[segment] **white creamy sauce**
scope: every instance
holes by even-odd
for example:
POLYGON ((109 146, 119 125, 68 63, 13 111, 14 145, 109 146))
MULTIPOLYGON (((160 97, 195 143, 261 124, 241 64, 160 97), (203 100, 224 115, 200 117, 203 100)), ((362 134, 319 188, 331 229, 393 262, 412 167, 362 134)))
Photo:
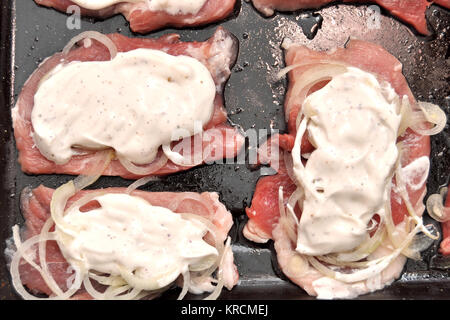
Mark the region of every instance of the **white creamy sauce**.
POLYGON ((137 164, 148 164, 154 160, 160 146, 182 138, 194 135, 208 123, 213 113, 216 87, 210 72, 200 61, 187 56, 173 56, 158 50, 144 49, 137 49, 124 53, 118 53, 114 59, 107 61, 75 62, 59 66, 43 81, 35 94, 31 120, 34 129, 33 138, 37 147, 46 158, 58 164, 65 164, 77 153, 76 148, 97 150, 112 147, 117 155, 137 164))
POLYGON ((164 11, 172 15, 181 14, 197 14, 208 0, 151 0, 149 3, 150 10, 155 11, 164 11))
POLYGON ((355 248, 365 239, 369 222, 375 213, 382 215, 384 206, 389 194, 387 190, 398 155, 396 144, 397 134, 401 118, 398 114, 398 104, 394 90, 387 84, 381 85, 373 75, 356 68, 348 68, 347 72, 335 77, 324 87, 308 96, 303 105, 304 112, 309 118, 307 129, 311 140, 317 148, 311 155, 303 171, 295 173, 305 190, 302 215, 298 228, 297 251, 302 254, 311 255, 323 255, 335 252, 344 252, 355 248))
POLYGON ((67 213, 63 219, 71 228, 56 227, 57 241, 65 258, 73 266, 82 266, 86 270, 92 270, 117 276, 121 275, 125 272, 132 273, 136 276, 143 279, 154 278, 160 288, 173 282, 181 273, 198 266, 205 265, 205 261, 214 262, 218 256, 217 250, 202 239, 207 232, 206 227, 188 220, 168 209, 151 205, 144 199, 126 194, 106 194, 93 198, 100 203, 101 207, 87 212, 81 212, 79 208, 75 208, 67 213))
POLYGON ((100 10, 119 3, 140 3, 147 2, 148 8, 152 11, 164 11, 172 15, 181 14, 197 14, 208 0, 71 0, 83 8, 94 10, 100 10))
POLYGON ((147 0, 72 0, 72 2, 78 5, 83 8, 93 10, 100 10, 111 6, 120 3, 135 3, 144 2, 147 0))

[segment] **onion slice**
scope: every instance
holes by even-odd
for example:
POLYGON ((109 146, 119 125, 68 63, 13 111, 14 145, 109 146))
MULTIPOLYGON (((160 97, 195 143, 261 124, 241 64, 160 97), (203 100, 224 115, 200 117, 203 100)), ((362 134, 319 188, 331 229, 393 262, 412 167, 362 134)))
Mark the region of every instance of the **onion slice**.
POLYGON ((442 223, 443 222, 450 221, 450 207, 444 207, 444 196, 448 189, 447 188, 443 188, 440 194, 434 194, 430 196, 427 200, 426 205, 427 211, 430 217, 431 217, 435 220, 442 223))
POLYGON ((180 166, 187 167, 192 167, 197 166, 202 164, 204 160, 203 157, 203 152, 197 153, 196 151, 192 154, 190 153, 186 155, 182 155, 179 153, 172 150, 170 144, 167 144, 162 146, 163 151, 167 158, 175 164, 180 166))
POLYGON ((185 297, 188 292, 190 283, 190 274, 189 270, 185 270, 182 274, 183 278, 183 285, 182 290, 177 300, 181 300, 185 297))
POLYGON ((293 167, 294 167, 292 155, 290 152, 284 151, 283 154, 283 156, 287 172, 287 173, 289 177, 292 181, 293 182, 298 185, 298 182, 296 178, 295 179, 294 171, 293 167))
MULTIPOLYGON (((381 220, 375 233, 371 238, 368 234, 367 239, 352 251, 321 256, 301 256, 308 260, 311 266, 326 276, 347 283, 353 283, 370 279, 384 270, 396 259, 401 255, 415 259, 420 258, 420 252, 427 248, 439 235, 436 229, 423 225, 423 221, 420 215, 420 204, 413 206, 409 198, 401 168, 401 142, 399 154, 394 173, 396 178, 397 189, 408 210, 409 216, 405 220, 405 230, 401 227, 395 226, 392 217, 389 194, 384 214, 380 214, 381 220), (393 246, 392 253, 372 261, 370 257, 385 240, 387 234, 393 246)), ((305 169, 301 157, 301 140, 307 129, 308 119, 314 115, 303 107, 298 114, 296 120, 297 135, 291 154, 285 153, 285 160, 289 176, 298 186, 297 190, 290 198, 287 205, 284 204, 283 193, 281 187, 279 191, 280 222, 292 243, 296 243, 295 216, 293 208, 297 203, 301 206, 302 198, 305 192, 309 192, 314 195, 308 184, 302 181, 309 181, 305 176, 305 169)), ((416 108, 421 110, 412 110, 408 97, 402 98, 400 112, 402 119, 399 130, 399 135, 403 134, 408 127, 423 135, 433 135, 442 131, 446 123, 445 113, 436 105, 419 101, 416 108)), ((291 94, 296 100, 287 107, 286 116, 288 121, 291 114, 291 108, 302 105, 312 87, 319 82, 331 79, 335 76, 344 73, 348 68, 344 65, 329 63, 319 63, 314 66, 303 68, 302 75, 295 82, 291 90, 291 94)), ((431 198, 430 205, 441 213, 443 209, 442 197, 438 198, 431 198)), ((279 78, 297 68, 308 66, 306 63, 287 67, 278 74, 279 78)), ((396 101, 400 106, 400 98, 396 97, 396 101)), ((391 191, 392 181, 387 190, 391 191)), ((450 221, 450 212, 448 217, 450 221)))
POLYGON ((163 154, 150 164, 146 166, 137 166, 132 163, 132 162, 125 158, 118 155, 118 159, 122 166, 129 172, 139 176, 146 176, 154 174, 159 170, 165 166, 167 164, 168 158, 163 154))
POLYGON ((218 282, 213 292, 207 297, 203 300, 216 300, 220 295, 224 286, 223 266, 225 261, 226 256, 231 252, 231 239, 232 238, 228 237, 223 251, 221 255, 219 264, 219 268, 217 272, 218 282))
POLYGON ((401 112, 402 116, 402 121, 400 134, 404 131, 405 127, 410 127, 414 131, 421 135, 428 136, 439 134, 444 129, 447 122, 447 117, 444 111, 437 105, 427 102, 420 101, 416 104, 414 110, 412 107, 408 99, 403 99, 401 112))
POLYGON ((83 283, 84 287, 89 295, 93 298, 97 300, 106 300, 106 296, 105 293, 100 292, 95 289, 92 284, 90 280, 90 277, 88 276, 83 279, 83 283))
MULTIPOLYGON (((143 278, 122 268, 120 276, 111 276, 107 277, 98 275, 92 271, 82 274, 84 286, 89 294, 95 299, 112 299, 119 300, 141 298, 148 296, 157 296, 164 290, 168 289, 168 285, 174 281, 178 275, 177 270, 167 271, 166 269, 162 274, 149 278, 143 278), (103 285, 107 285, 107 289, 103 292, 97 291, 91 283, 90 278, 98 282, 103 285)), ((181 213, 182 217, 204 226, 215 240, 215 244, 218 254, 214 261, 208 256, 205 261, 194 266, 189 266, 188 271, 183 273, 184 282, 182 292, 179 298, 183 298, 186 294, 189 288, 190 278, 190 272, 198 272, 202 271, 202 276, 209 275, 213 273, 220 265, 219 260, 222 258, 225 251, 224 244, 219 241, 217 228, 208 219, 192 214, 181 213)), ((73 182, 71 181, 56 190, 52 199, 56 220, 64 221, 63 217, 66 212, 72 208, 83 206, 105 192, 101 191, 86 195, 81 198, 64 211, 67 200, 77 192, 73 182)), ((154 179, 148 177, 139 180, 130 186, 128 190, 133 190, 139 185, 154 179)), ((183 200, 190 199, 203 203, 200 198, 196 198, 192 196, 187 196, 176 203, 177 208, 183 200)), ((67 236, 76 236, 76 230, 68 228, 67 236)), ((215 292, 219 290, 216 285, 215 292)))
POLYGON ((93 272, 89 272, 89 277, 99 283, 106 286, 112 286, 117 287, 126 285, 126 282, 121 277, 117 276, 105 276, 99 275, 93 272))
POLYGON ((138 180, 133 183, 126 189, 126 193, 129 194, 130 194, 134 191, 140 187, 150 183, 148 182, 158 181, 162 180, 158 177, 150 176, 149 177, 145 177, 138 180))
POLYGON ((411 233, 406 237, 402 243, 399 248, 395 249, 392 253, 386 256, 379 259, 367 261, 367 267, 356 271, 352 273, 345 273, 333 270, 326 266, 320 262, 314 257, 308 257, 308 261, 320 272, 327 276, 340 281, 347 283, 354 283, 360 281, 367 280, 375 275, 380 273, 385 269, 401 254, 403 250, 409 246, 415 235, 423 226, 420 222, 411 233))
POLYGON ((113 159, 114 155, 114 151, 111 149, 107 149, 102 151, 98 151, 100 155, 100 159, 93 167, 89 169, 89 172, 83 175, 79 175, 78 177, 73 180, 74 186, 77 192, 89 186, 97 181, 101 177, 103 173, 110 164, 113 159))
POLYGON ((107 36, 103 34, 96 31, 85 31, 87 32, 83 32, 76 36, 71 39, 63 49, 62 53, 65 56, 70 52, 74 45, 78 43, 80 41, 86 39, 94 39, 98 41, 104 45, 108 50, 110 54, 110 58, 113 59, 117 54, 118 50, 114 42, 107 36))
MULTIPOLYGON (((411 202, 409 198, 409 195, 406 188, 405 182, 402 171, 401 165, 398 165, 395 171, 396 182, 397 186, 397 190, 405 204, 408 212, 411 218, 415 220, 416 224, 421 226, 421 231, 425 234, 431 239, 436 240, 440 237, 439 233, 436 235, 432 234, 429 230, 424 227, 422 222, 422 218, 417 215, 416 211, 411 202)), ((400 155, 401 157, 401 152, 400 155)))
POLYGON ((39 262, 42 268, 42 274, 44 279, 46 283, 53 292, 59 296, 63 295, 62 291, 54 279, 49 270, 46 258, 47 257, 46 250, 47 239, 51 239, 50 232, 49 233, 50 228, 54 225, 52 218, 49 218, 44 225, 39 236, 38 252, 39 254, 39 262))
MULTIPOLYGON (((414 238, 410 246, 409 245, 409 249, 418 253, 422 252, 426 250, 433 244, 435 240, 423 233, 418 233, 414 238)), ((425 227, 430 233, 435 235, 439 233, 437 229, 433 224, 430 224, 425 226, 425 227)))
MULTIPOLYGON (((205 208, 206 212, 214 212, 213 208, 208 202, 204 201, 204 200, 200 194, 194 193, 189 193, 180 197, 175 201, 171 203, 168 207, 168 209, 174 212, 179 212, 179 208, 180 206, 183 202, 188 200, 196 202, 199 205, 205 208)), ((200 217, 200 215, 193 215, 193 218, 197 218, 197 217, 201 218, 204 223, 210 226, 214 226, 211 222, 203 217, 200 217)), ((182 213, 182 215, 186 215, 187 216, 189 214, 182 213)))
MULTIPOLYGON (((70 288, 65 292, 63 294, 52 296, 48 298, 40 298, 30 294, 24 287, 20 279, 19 266, 24 253, 40 242, 43 241, 55 240, 54 233, 49 233, 46 237, 39 235, 34 236, 22 243, 16 243, 16 247, 20 248, 13 256, 10 267, 10 272, 12 277, 12 281, 13 285, 16 290, 24 299, 29 300, 66 300, 73 296, 80 288, 82 283, 82 279, 79 272, 75 272, 75 279, 70 288)), ((45 275, 42 274, 44 278, 45 275)))
MULTIPOLYGON (((295 101, 295 105, 302 105, 312 87, 317 84, 324 81, 331 80, 335 76, 339 75, 347 71, 347 66, 334 62, 328 63, 318 63, 309 68, 302 73, 302 77, 296 81, 294 85, 291 90, 291 96, 296 97, 295 101)), ((286 121, 288 121, 293 105, 289 104, 286 109, 285 113, 286 121)), ((304 65, 300 65, 296 65, 289 68, 288 72, 293 70, 304 65)))

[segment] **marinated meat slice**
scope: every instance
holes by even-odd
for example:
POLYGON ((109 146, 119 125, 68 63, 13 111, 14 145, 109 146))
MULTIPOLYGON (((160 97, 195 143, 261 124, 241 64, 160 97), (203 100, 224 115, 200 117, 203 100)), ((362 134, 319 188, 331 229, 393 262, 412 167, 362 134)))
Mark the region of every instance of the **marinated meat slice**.
MULTIPOLYGON (((134 190, 131 195, 143 198, 152 205, 167 208, 176 213, 191 213, 207 219, 217 228, 217 240, 224 242, 233 224, 232 216, 220 201, 217 193, 207 192, 202 194, 187 192, 182 193, 166 192, 149 192, 134 190)), ((21 201, 22 212, 25 219, 25 227, 22 233, 23 241, 40 233, 45 223, 50 216, 50 204, 54 190, 43 186, 32 190, 28 188, 22 192, 21 201)), ((68 282, 73 274, 73 270, 65 259, 55 241, 47 241, 46 257, 50 272, 61 289, 65 291, 68 289, 68 282)), ((52 294, 39 272, 22 259, 19 269, 22 283, 34 293, 52 294)), ((237 284, 239 276, 231 253, 227 256, 223 274, 225 286, 230 289, 237 284)), ((67 208, 77 200, 95 190, 81 191, 67 201, 67 208)), ((109 188, 101 190, 110 193, 125 193, 125 188, 109 188)), ((79 299, 91 298, 88 294, 81 289, 74 298, 79 299)), ((92 207, 84 206, 83 210, 87 211, 96 208, 94 203, 92 207)), ((36 256, 39 256, 35 245, 36 256)), ((206 237, 206 241, 213 241, 206 237)))
MULTIPOLYGON (((151 11, 145 1, 140 2, 128 3, 125 1, 100 10, 92 10, 81 8, 81 15, 104 19, 117 14, 123 14, 130 23, 130 26, 133 31, 139 33, 145 33, 166 27, 187 27, 204 25, 225 19, 233 12, 236 0, 208 0, 197 14, 170 14, 164 11, 151 11)), ((66 13, 70 6, 75 5, 75 3, 69 0, 35 0, 36 3, 43 6, 50 7, 66 13)))
MULTIPOLYGON (((283 191, 283 204, 287 204, 291 195, 297 188, 292 171, 292 164, 282 159, 290 159, 283 154, 290 155, 297 132, 296 119, 302 107, 300 97, 294 93, 296 83, 307 70, 321 64, 334 62, 358 68, 375 75, 380 82, 388 82, 399 96, 407 96, 411 103, 417 103, 402 73, 402 64, 382 47, 375 44, 352 39, 345 47, 326 52, 314 51, 304 46, 292 44, 288 41, 284 43, 286 66, 296 66, 288 72, 289 86, 285 101, 285 112, 289 133, 280 135, 268 143, 279 143, 281 152, 277 175, 263 177, 258 181, 251 206, 245 210, 249 219, 244 229, 244 235, 250 240, 257 242, 265 242, 270 239, 274 240, 279 265, 288 278, 306 290, 309 294, 325 298, 350 298, 380 289, 398 278, 407 259, 403 256, 399 256, 385 269, 380 273, 380 277, 376 282, 360 281, 350 284, 325 277, 308 263, 306 256, 297 254, 295 245, 280 221, 279 194, 280 186, 283 191)), ((398 138, 397 142, 402 142, 402 170, 411 174, 405 186, 410 200, 419 215, 424 212, 423 200, 426 190, 426 179, 422 178, 429 173, 414 170, 415 165, 430 154, 430 138, 419 134, 408 128, 404 134, 398 138)), ((404 229, 404 222, 408 212, 404 201, 398 192, 394 176, 391 194, 392 219, 399 232, 404 229)), ((372 253, 372 257, 382 257, 393 253, 387 238, 376 251, 372 253)), ((302 154, 309 153, 314 149, 305 133, 302 143, 302 154)), ((309 94, 322 88, 325 83, 319 83, 310 89, 309 94)), ((294 209, 297 219, 301 219, 301 211, 296 205, 294 209)))
MULTIPOLYGON (((185 55, 193 57, 205 65, 211 73, 217 89, 214 105, 214 112, 212 118, 206 126, 203 136, 203 151, 205 155, 205 161, 212 162, 227 157, 233 157, 238 154, 244 143, 244 137, 234 128, 227 124, 227 116, 223 101, 223 87, 230 74, 230 69, 236 60, 238 47, 237 41, 232 34, 220 27, 208 41, 202 42, 183 42, 179 40, 179 35, 172 34, 156 39, 129 38, 119 34, 107 35, 115 44, 119 52, 125 52, 140 48, 147 48, 161 50, 172 55, 185 55)), ((63 62, 80 61, 101 61, 108 60, 110 56, 108 49, 97 41, 92 41, 90 46, 84 46, 71 50, 66 56, 62 53, 57 53, 44 61, 26 82, 18 98, 16 105, 12 110, 13 125, 17 148, 19 152, 19 161, 24 172, 31 174, 71 174, 76 175, 87 173, 101 158, 101 152, 87 151, 83 154, 74 156, 69 162, 63 165, 58 165, 44 157, 35 145, 31 135, 33 131, 31 120, 31 114, 34 104, 34 96, 37 91, 40 81, 52 70, 63 62)), ((117 160, 113 160, 104 172, 104 175, 117 176, 133 179, 141 176, 130 172, 117 160)), ((164 175, 189 169, 189 167, 181 166, 168 161, 165 165, 153 174, 158 175, 164 175)), ((194 142, 194 138, 186 138, 187 142, 194 142)), ((155 162, 163 155, 161 151, 155 162)), ((142 167, 149 168, 152 164, 142 167)))

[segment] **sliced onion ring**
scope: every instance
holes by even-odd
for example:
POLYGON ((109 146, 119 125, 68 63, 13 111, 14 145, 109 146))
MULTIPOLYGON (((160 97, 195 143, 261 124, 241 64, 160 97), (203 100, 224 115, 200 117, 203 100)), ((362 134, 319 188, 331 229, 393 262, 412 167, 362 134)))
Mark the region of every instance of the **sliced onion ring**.
POLYGON ((93 272, 89 272, 89 277, 94 280, 103 285, 110 286, 116 286, 114 287, 126 285, 126 283, 121 277, 117 276, 105 276, 99 275, 93 272))
POLYGON ((96 31, 87 31, 82 33, 81 33, 70 40, 67 44, 63 49, 62 53, 66 56, 70 51, 75 44, 84 39, 94 39, 98 41, 104 45, 109 51, 111 59, 113 59, 117 54, 118 49, 117 48, 115 44, 110 38, 103 34, 96 31))
POLYGON ((73 180, 74 186, 77 192, 89 186, 99 179, 103 173, 110 164, 113 159, 114 155, 114 151, 111 149, 107 149, 102 151, 98 151, 99 159, 95 165, 89 169, 88 173, 79 176, 73 180))
MULTIPOLYGON (((421 226, 421 231, 431 239, 436 240, 440 237, 439 232, 437 235, 433 235, 428 229, 426 229, 422 222, 422 217, 418 215, 415 209, 410 200, 409 195, 406 188, 405 181, 402 170, 401 165, 398 165, 395 171, 395 175, 398 193, 401 197, 406 206, 408 212, 411 218, 415 220, 416 224, 421 226)), ((403 153, 399 152, 400 156, 403 153)))
POLYGON ((204 160, 203 157, 203 150, 199 153, 194 152, 193 154, 181 155, 180 153, 172 151, 170 144, 167 144, 162 146, 163 151, 167 158, 175 164, 181 166, 188 167, 192 167, 197 166, 202 164, 204 160))
POLYGON ((367 267, 358 270, 352 273, 345 273, 333 270, 328 267, 320 262, 314 257, 309 256, 308 260, 312 266, 313 266, 320 272, 327 276, 340 281, 347 283, 352 283, 369 279, 375 275, 381 273, 385 269, 401 254, 403 250, 409 246, 415 235, 423 226, 420 222, 411 233, 404 239, 399 248, 395 249, 392 253, 379 259, 371 260, 366 263, 367 267))
POLYGON ((117 287, 109 287, 107 292, 105 291, 108 300, 134 300, 138 298, 142 292, 143 291, 137 288, 133 288, 128 285, 123 285, 125 286, 117 287), (128 293, 124 293, 127 292, 128 290, 128 293))
POLYGON ((164 167, 167 163, 168 159, 163 153, 160 157, 159 155, 158 158, 150 164, 146 166, 137 166, 132 163, 132 162, 125 158, 118 155, 118 159, 122 166, 129 172, 136 175, 141 176, 146 176, 154 174, 159 170, 164 167))
MULTIPOLYGON (((93 192, 82 197, 76 201, 69 208, 65 209, 69 199, 83 188, 94 182, 100 176, 99 174, 92 176, 81 176, 63 185, 54 191, 50 206, 51 217, 43 227, 41 234, 29 239, 22 246, 18 232, 18 226, 15 230, 15 238, 17 250, 12 262, 11 271, 13 275, 13 282, 19 293, 26 299, 33 299, 37 298, 27 292, 20 280, 19 267, 20 258, 23 258, 39 271, 51 289, 57 295, 49 298, 62 299, 70 299, 80 288, 83 283, 88 294, 95 299, 112 299, 117 300, 140 299, 146 297, 154 298, 169 287, 161 285, 161 277, 144 279, 126 270, 122 270, 121 276, 101 276, 77 266, 72 266, 75 270, 75 281, 67 292, 62 292, 54 281, 46 267, 42 268, 33 262, 28 256, 23 253, 39 242, 39 252, 41 256, 46 256, 45 247, 45 242, 49 240, 60 240, 64 237, 76 236, 77 232, 73 226, 65 224, 63 217, 71 208, 82 206, 91 201, 97 196, 106 193, 103 191, 93 192), (90 278, 104 285, 108 286, 104 292, 97 291, 92 285, 90 278), (63 230, 63 234, 57 236, 49 231, 55 221, 57 228, 63 230)), ((189 214, 182 214, 183 217, 204 224, 215 240, 215 245, 219 254, 214 261, 203 262, 193 266, 193 270, 189 270, 183 274, 185 281, 180 299, 189 291, 190 277, 190 272, 199 273, 203 276, 209 276, 218 268, 218 283, 213 292, 208 298, 215 298, 219 296, 224 284, 222 267, 224 262, 224 256, 230 249, 230 238, 225 246, 219 239, 217 228, 207 219, 197 215, 189 214)), ((200 196, 194 198, 194 195, 185 197, 176 203, 177 208, 185 199, 191 199, 205 205, 207 210, 212 210, 210 205, 203 202, 200 196)), ((131 185, 128 190, 130 191, 154 178, 143 178, 131 185)), ((166 272, 162 274, 166 282, 179 275, 175 272, 166 272)), ((100 167, 105 168, 109 163, 112 157, 108 157, 107 163, 100 167)), ((45 260, 40 263, 46 266, 45 260)))
MULTIPOLYGON (((210 204, 204 201, 204 199, 200 194, 194 193, 190 193, 180 197, 175 201, 170 204, 169 203, 168 209, 174 212, 178 212, 180 206, 184 201, 189 200, 196 202, 199 205, 205 208, 207 213, 214 212, 214 210, 210 204)), ((209 220, 203 218, 203 220, 206 224, 209 220)), ((198 216, 200 215, 195 215, 198 216)))
POLYGON ((443 222, 450 221, 450 207, 444 207, 444 202, 443 195, 446 192, 447 188, 443 188, 443 191, 439 194, 434 194, 430 196, 427 200, 426 205, 427 211, 430 217, 439 222, 443 222))
POLYGON ((413 111, 411 115, 411 123, 410 125, 411 129, 420 134, 429 136, 438 134, 444 129, 447 122, 447 118, 445 112, 438 106, 434 104, 427 102, 423 102, 419 101, 418 104, 420 111, 413 111), (430 128, 424 128, 422 127, 427 124, 435 125, 430 128))
POLYGON ((133 183, 127 188, 126 192, 127 194, 131 194, 134 191, 140 187, 145 185, 150 182, 156 181, 160 181, 161 179, 158 177, 152 176, 148 176, 150 177, 145 177, 138 180, 133 183))
POLYGON ((185 270, 182 274, 183 278, 183 285, 182 290, 177 300, 181 300, 185 297, 188 292, 190 283, 190 274, 189 270, 185 270))
POLYGON ((31 300, 49 300, 64 300, 68 299, 74 295, 80 288, 82 283, 82 279, 79 272, 75 272, 75 279, 71 287, 66 292, 61 295, 57 295, 46 298, 40 298, 32 295, 25 289, 21 280, 19 271, 20 261, 22 258, 22 252, 26 252, 41 241, 55 240, 54 234, 48 234, 47 237, 42 237, 38 235, 32 237, 20 244, 21 250, 16 252, 13 257, 11 263, 10 268, 10 272, 12 277, 12 281, 13 285, 16 290, 24 299, 31 300))
MULTIPOLYGON (((13 228, 13 237, 17 252, 22 258, 36 270, 39 272, 44 281, 50 289, 57 295, 63 295, 62 291, 56 283, 50 272, 48 271, 46 263, 43 263, 42 258, 46 256, 45 253, 45 247, 42 251, 41 244, 49 240, 54 240, 54 236, 49 234, 48 231, 40 234, 38 238, 39 250, 39 261, 40 265, 37 265, 33 260, 22 248, 22 244, 19 233, 19 228, 16 224, 13 228)), ((44 226, 50 224, 48 219, 44 226)))
POLYGON ((89 276, 88 276, 83 279, 83 283, 84 287, 89 295, 94 299, 99 300, 105 300, 106 298, 106 297, 105 293, 100 292, 95 289, 92 284, 89 276))
POLYGON ((410 127, 411 123, 411 116, 412 114, 411 105, 407 96, 404 96, 402 99, 400 110, 401 121, 399 127, 398 132, 398 136, 402 136, 409 127, 410 127))
POLYGON ((333 61, 323 61, 321 62, 300 63, 288 66, 280 70, 277 74, 277 78, 280 79, 282 78, 290 72, 298 68, 309 66, 314 67, 326 65, 324 66, 332 66, 336 65, 346 67, 346 65, 342 63, 333 61))
MULTIPOLYGON (((295 99, 295 104, 301 106, 306 98, 309 92, 314 85, 323 81, 330 80, 335 76, 346 72, 348 67, 343 64, 340 64, 336 62, 330 62, 328 63, 323 63, 311 64, 311 67, 303 72, 301 78, 297 79, 292 89, 291 94, 295 99)), ((289 104, 286 109, 285 114, 286 120, 288 122, 292 107, 292 104, 289 104)), ((291 71, 299 67, 306 66, 301 64, 290 66, 286 70, 291 71)))

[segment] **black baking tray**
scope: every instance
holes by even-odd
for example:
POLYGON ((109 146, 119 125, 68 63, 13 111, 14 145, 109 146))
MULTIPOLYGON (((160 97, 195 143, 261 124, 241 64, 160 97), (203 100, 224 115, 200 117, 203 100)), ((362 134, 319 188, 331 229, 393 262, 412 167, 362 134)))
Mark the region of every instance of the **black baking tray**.
MULTIPOLYGON (((367 26, 374 12, 366 5, 331 5, 321 9, 282 14, 265 19, 246 1, 238 2, 233 15, 221 24, 238 38, 240 43, 239 57, 225 90, 225 102, 230 121, 246 131, 251 128, 286 131, 283 110, 286 81, 277 79, 275 75, 284 64, 280 43, 287 37, 316 49, 328 49, 345 44, 350 37, 376 42, 383 46, 403 63, 405 75, 416 98, 438 104, 450 115, 450 12, 433 4, 426 12, 432 34, 425 38, 381 9, 380 28, 374 29, 367 26)), ((19 299, 11 285, 4 255, 5 241, 12 236, 12 225, 24 222, 19 209, 19 194, 26 186, 36 187, 41 184, 55 188, 73 177, 58 175, 28 176, 22 173, 18 164, 10 116, 10 110, 25 81, 42 60, 60 50, 74 35, 87 30, 95 30, 105 33, 119 32, 127 36, 154 37, 173 32, 180 33, 182 40, 205 40, 212 35, 218 24, 214 24, 204 27, 179 30, 168 29, 144 35, 133 34, 122 15, 101 21, 83 17, 80 30, 68 30, 66 26, 67 16, 59 12, 38 6, 31 0, 2 0, 0 6, 0 72, 2 77, 0 91, 0 257, 0 300, 19 299)), ((272 243, 260 245, 246 241, 241 232, 246 220, 244 209, 250 205, 256 182, 266 171, 244 164, 215 164, 200 167, 153 182, 142 189, 150 191, 218 191, 221 200, 233 214, 235 224, 231 233, 236 263, 240 274, 240 282, 231 292, 224 290, 220 299, 313 299, 286 278, 278 268, 272 243)), ((402 277, 386 289, 362 296, 357 299, 450 299, 450 270, 443 268, 436 262, 442 258, 438 253, 438 241, 423 254, 423 261, 408 261, 402 277)), ((432 164, 428 187, 428 193, 435 193, 450 180, 450 134, 448 124, 443 132, 432 138, 432 164)), ((130 181, 112 177, 102 177, 92 188, 112 186, 127 186, 130 181)), ((178 290, 170 290, 163 298, 172 299, 178 295, 178 290)))

